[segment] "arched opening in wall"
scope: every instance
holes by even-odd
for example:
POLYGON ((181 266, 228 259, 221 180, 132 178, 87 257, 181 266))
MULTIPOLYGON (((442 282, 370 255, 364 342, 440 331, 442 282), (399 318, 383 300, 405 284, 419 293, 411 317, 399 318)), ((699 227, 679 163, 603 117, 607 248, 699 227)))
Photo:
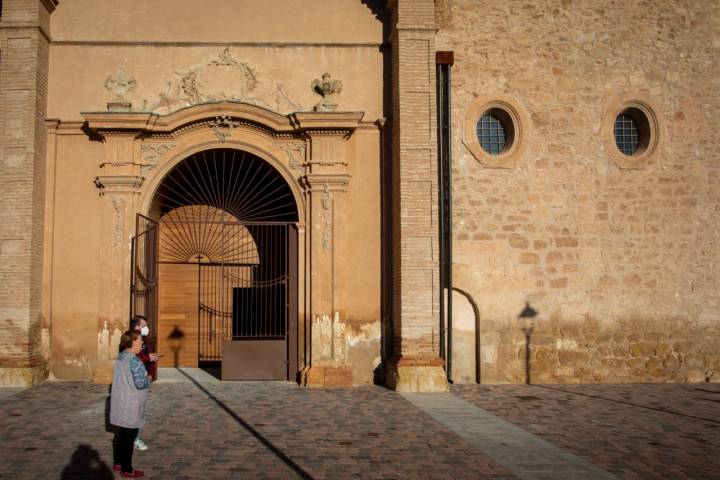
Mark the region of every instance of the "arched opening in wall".
POLYGON ((225 380, 278 380, 295 379, 296 371, 290 371, 296 356, 297 294, 297 233, 298 209, 290 187, 280 173, 266 161, 248 152, 231 149, 212 149, 191 155, 176 166, 164 177, 152 200, 148 217, 157 220, 158 239, 157 246, 157 348, 160 353, 169 353, 167 365, 205 368, 225 380))

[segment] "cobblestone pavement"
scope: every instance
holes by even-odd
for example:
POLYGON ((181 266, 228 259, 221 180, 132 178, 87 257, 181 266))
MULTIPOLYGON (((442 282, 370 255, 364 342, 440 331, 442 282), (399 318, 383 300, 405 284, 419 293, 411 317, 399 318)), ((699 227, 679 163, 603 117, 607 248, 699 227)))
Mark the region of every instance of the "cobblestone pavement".
MULTIPOLYGON (((394 392, 378 387, 326 390, 301 388, 289 383, 262 382, 244 383, 158 383, 153 385, 148 407, 147 426, 141 435, 151 449, 133 454, 135 467, 146 471, 148 479, 306 478, 327 479, 360 478, 506 479, 514 476, 473 446, 456 436, 394 392)), ((112 479, 111 435, 103 429, 108 387, 83 383, 45 383, 0 400, 0 479, 58 479, 81 478, 112 479)))
MULTIPOLYGON (((494 459, 451 432, 396 393, 375 386, 349 389, 304 389, 288 383, 260 382, 193 382, 154 384, 148 409, 148 424, 142 436, 151 449, 135 453, 135 467, 146 470, 148 479, 306 478, 329 479, 355 478, 502 479, 515 478, 500 465, 503 459, 494 459)), ((453 386, 452 393, 624 479, 677 478, 720 479, 720 385, 693 385, 551 386, 453 386)), ((112 479, 111 436, 104 427, 108 387, 83 383, 46 383, 0 400, 0 479, 112 479)))
POLYGON ((464 385, 452 387, 452 393, 560 447, 567 449, 623 479, 720 479, 720 384, 697 384, 589 385, 497 386, 464 385))

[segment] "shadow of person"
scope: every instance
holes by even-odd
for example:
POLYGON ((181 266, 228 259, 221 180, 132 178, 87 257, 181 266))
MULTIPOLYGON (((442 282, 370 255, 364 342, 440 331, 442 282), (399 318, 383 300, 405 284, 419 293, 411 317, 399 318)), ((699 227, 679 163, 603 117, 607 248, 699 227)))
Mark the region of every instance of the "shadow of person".
POLYGON ((114 479, 112 470, 100 459, 99 452, 88 445, 79 445, 74 452, 71 457, 70 463, 64 468, 61 474, 60 480, 110 480, 114 479))

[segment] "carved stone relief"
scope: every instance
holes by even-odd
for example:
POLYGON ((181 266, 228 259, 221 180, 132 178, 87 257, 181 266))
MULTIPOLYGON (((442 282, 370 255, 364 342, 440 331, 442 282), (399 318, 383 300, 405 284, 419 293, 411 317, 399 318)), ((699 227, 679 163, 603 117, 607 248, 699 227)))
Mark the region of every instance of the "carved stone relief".
POLYGON ((228 137, 230 137, 233 129, 237 128, 241 124, 235 120, 230 117, 224 116, 220 116, 209 122, 209 125, 213 132, 221 143, 225 143, 228 137))
POLYGON ((122 240, 123 218, 125 214, 126 200, 119 196, 112 196, 111 201, 113 212, 113 230, 112 249, 117 255, 120 251, 122 246, 122 240))
POLYGON ((324 224, 322 239, 322 245, 323 251, 327 252, 329 251, 332 237, 332 194, 329 189, 329 185, 326 183, 323 188, 324 188, 321 201, 323 211, 322 213, 324 224))
POLYGON ((165 143, 161 144, 148 143, 140 145, 141 154, 143 159, 143 163, 141 166, 141 171, 143 174, 153 170, 157 167, 162 156, 174 147, 176 143, 165 143))
POLYGON ((114 74, 108 75, 105 82, 105 88, 110 92, 115 94, 115 98, 106 104, 109 111, 130 111, 132 107, 131 103, 125 98, 125 95, 135 90, 137 86, 137 82, 135 78, 128 74, 125 70, 121 68, 114 74))
POLYGON ((144 100, 142 110, 166 114, 191 105, 222 101, 236 101, 255 105, 282 113, 305 110, 303 106, 288 93, 282 82, 266 83, 261 82, 256 68, 235 58, 229 48, 225 48, 222 52, 188 69, 175 72, 176 79, 166 81, 166 90, 158 94, 158 98, 153 101, 144 100))
POLYGON ((135 90, 137 86, 137 82, 135 78, 128 74, 125 70, 121 68, 114 74, 108 75, 105 82, 105 86, 107 90, 116 94, 114 101, 126 101, 125 96, 126 94, 135 90))
POLYGON ((306 146, 305 142, 274 142, 274 146, 284 151, 288 158, 288 164, 290 168, 296 171, 303 172, 306 161, 306 146))

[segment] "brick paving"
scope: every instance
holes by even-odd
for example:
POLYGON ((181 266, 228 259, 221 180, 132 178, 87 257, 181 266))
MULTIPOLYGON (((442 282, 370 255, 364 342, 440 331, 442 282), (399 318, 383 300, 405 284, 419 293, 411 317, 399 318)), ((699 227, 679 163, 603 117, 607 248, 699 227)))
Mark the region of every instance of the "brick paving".
MULTIPOLYGON (((157 383, 153 385, 148 411, 148 424, 142 436, 151 449, 134 453, 135 467, 146 471, 146 479, 306 478, 327 479, 355 478, 384 479, 505 479, 514 478, 508 471, 393 392, 379 387, 365 387, 350 389, 304 389, 288 383, 157 383)), ((46 383, 0 400, 0 478, 5 479, 112 479, 111 435, 103 428, 108 387, 83 383, 46 383)))
MULTIPOLYGON (((379 387, 344 389, 303 389, 287 383, 224 383, 218 382, 190 383, 154 383, 149 406, 147 427, 143 435, 151 450, 135 453, 136 464, 150 479, 305 478, 330 479, 351 478, 506 479, 515 478, 494 459, 453 433, 395 393, 379 387)), ((720 384, 656 385, 452 386, 453 394, 625 479, 720 479, 720 384)), ((0 399, 0 479, 111 479, 111 435, 103 428, 108 387, 83 383, 47 383, 0 399)))
POLYGON ((720 479, 720 384, 698 384, 587 385, 505 386, 458 385, 452 387, 452 393, 560 447, 579 455, 592 463, 625 479, 720 479))

